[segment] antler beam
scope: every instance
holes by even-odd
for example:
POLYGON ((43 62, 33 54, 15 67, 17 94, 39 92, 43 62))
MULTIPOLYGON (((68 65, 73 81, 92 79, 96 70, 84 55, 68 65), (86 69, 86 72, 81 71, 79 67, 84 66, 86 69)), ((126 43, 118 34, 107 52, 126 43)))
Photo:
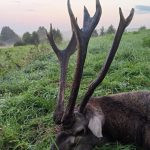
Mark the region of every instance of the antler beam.
POLYGON ((102 68, 97 77, 96 80, 95 80, 90 84, 86 93, 80 106, 79 112, 82 113, 84 112, 84 109, 90 98, 94 92, 94 91, 98 85, 102 82, 106 75, 113 60, 119 46, 123 33, 125 30, 125 29, 130 23, 133 17, 134 13, 134 9, 132 9, 128 17, 125 19, 123 14, 121 8, 119 8, 120 20, 120 22, 114 39, 112 47, 108 56, 105 63, 102 68))
POLYGON ((93 31, 97 25, 100 19, 101 15, 101 8, 99 0, 96 0, 96 11, 93 17, 90 17, 88 10, 87 10, 85 6, 84 11, 84 20, 83 27, 81 30, 79 27, 72 11, 70 3, 70 0, 68 0, 68 10, 70 17, 70 19, 72 24, 73 30, 75 33, 78 45, 78 51, 76 68, 74 76, 74 80, 72 86, 71 92, 66 110, 63 117, 62 122, 64 126, 69 125, 72 121, 73 123, 73 114, 76 101, 78 94, 79 89, 82 76, 83 72, 83 69, 87 52, 87 48, 88 46, 89 40, 93 31))
POLYGON ((74 31, 71 39, 66 49, 62 50, 59 49, 56 44, 54 40, 53 35, 52 25, 50 25, 50 33, 47 33, 47 36, 50 44, 55 53, 58 58, 60 64, 60 68, 61 72, 60 73, 59 88, 59 92, 57 98, 57 103, 53 118, 54 118, 55 123, 60 124, 61 122, 62 117, 64 112, 64 97, 66 82, 67 69, 70 56, 76 51, 76 47, 77 43, 75 34, 74 31))

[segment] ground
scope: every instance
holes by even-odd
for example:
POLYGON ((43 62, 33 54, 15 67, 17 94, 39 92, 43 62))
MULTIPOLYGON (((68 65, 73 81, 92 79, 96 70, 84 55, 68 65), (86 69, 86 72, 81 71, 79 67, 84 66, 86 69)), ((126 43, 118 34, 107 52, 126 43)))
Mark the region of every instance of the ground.
MULTIPOLYGON (((40 45, 39 47, 29 46, 6 48, 1 48, 0 51, 0 150, 49 150, 51 145, 55 140, 55 126, 52 117, 56 102, 57 92, 58 94, 59 72, 59 65, 56 57, 49 45, 40 45)), ((97 88, 93 96, 100 96, 127 91, 150 90, 150 80, 149 76, 150 72, 150 48, 143 45, 143 39, 147 38, 150 34, 150 30, 144 30, 139 32, 125 33, 122 40, 114 61, 111 66, 110 70, 102 85, 97 88)), ((100 69, 107 54, 111 46, 114 35, 107 35, 100 37, 92 38, 89 44, 88 53, 85 65, 83 78, 78 98, 78 102, 85 92, 90 81, 95 78, 100 69)), ((96 148, 96 150, 130 150, 136 149, 131 145, 122 145, 116 142, 112 144, 108 143, 101 148, 96 148)), ((76 55, 71 57, 69 66, 66 95, 66 100, 69 94, 72 81, 74 68, 76 59, 76 55)), ((59 47, 65 47, 66 43, 62 43, 59 47)))

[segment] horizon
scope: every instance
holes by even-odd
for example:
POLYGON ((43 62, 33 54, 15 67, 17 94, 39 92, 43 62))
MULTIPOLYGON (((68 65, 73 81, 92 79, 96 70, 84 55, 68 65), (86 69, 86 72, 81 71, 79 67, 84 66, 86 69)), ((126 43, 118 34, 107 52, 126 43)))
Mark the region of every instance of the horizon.
MULTIPOLYGON (((0 25, 0 30, 1 30, 3 26, 8 26, 16 32, 20 36, 24 33, 28 31, 28 32, 32 32, 37 30, 39 26, 43 26, 47 29, 49 30, 49 24, 51 23, 53 24, 53 28, 58 28, 62 32, 67 32, 71 31, 71 28, 69 16, 67 10, 67 0, 54 0, 56 1, 49 0, 45 0, 44 2, 41 0, 6 0, 2 2, 1 1, 0 10, 1 10, 0 17, 1 18, 0 25)), ((119 20, 119 9, 117 8, 121 7, 125 16, 127 16, 132 8, 136 9, 135 10, 135 13, 134 18, 131 24, 128 28, 129 29, 134 29, 138 28, 142 26, 147 26, 145 27, 150 28, 150 1, 146 0, 139 2, 139 0, 132 0, 132 2, 116 0, 116 1, 111 0, 107 1, 101 0, 102 10, 102 16, 100 21, 96 29, 100 29, 103 25, 106 28, 112 24, 115 28, 118 26, 119 20)), ((91 0, 82 1, 80 0, 71 0, 71 4, 74 14, 78 19, 79 24, 80 26, 82 25, 83 15, 83 6, 86 5, 92 17, 95 11, 95 1, 91 2, 91 0)))

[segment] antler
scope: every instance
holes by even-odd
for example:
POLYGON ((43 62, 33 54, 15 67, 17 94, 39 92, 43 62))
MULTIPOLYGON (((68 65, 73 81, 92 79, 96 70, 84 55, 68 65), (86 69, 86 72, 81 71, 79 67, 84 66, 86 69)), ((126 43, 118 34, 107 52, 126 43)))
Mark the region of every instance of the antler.
POLYGON ((131 10, 130 14, 127 18, 127 19, 124 18, 121 8, 119 8, 120 18, 120 22, 114 39, 112 47, 108 56, 105 63, 102 68, 97 77, 96 80, 95 80, 90 84, 86 93, 80 106, 79 111, 81 113, 85 112, 84 111, 84 109, 90 98, 94 92, 94 91, 98 85, 102 82, 106 75, 113 60, 119 46, 123 33, 125 29, 130 23, 133 17, 134 13, 134 9, 131 10))
POLYGON ((57 103, 56 108, 54 114, 54 119, 55 123, 61 123, 61 119, 63 115, 64 111, 64 97, 66 82, 66 77, 68 64, 70 56, 76 51, 76 47, 77 43, 74 31, 72 37, 66 49, 62 50, 59 49, 56 44, 53 37, 52 26, 51 24, 50 26, 50 33, 47 33, 47 36, 50 44, 55 53, 58 58, 60 64, 60 68, 61 72, 60 73, 59 88, 59 92, 57 98, 57 103))
POLYGON ((100 19, 101 15, 101 8, 99 0, 96 0, 96 11, 93 17, 90 17, 89 13, 86 7, 84 7, 84 20, 83 27, 81 30, 79 27, 72 11, 70 3, 70 0, 68 0, 68 10, 70 17, 71 22, 72 24, 73 30, 75 33, 77 39, 78 47, 78 51, 76 68, 74 76, 74 80, 73 82, 71 91, 67 107, 66 106, 66 110, 62 119, 62 122, 64 126, 68 125, 71 123, 72 123, 74 117, 73 116, 74 109, 77 97, 83 72, 83 69, 87 51, 89 40, 93 31, 97 25, 100 19))

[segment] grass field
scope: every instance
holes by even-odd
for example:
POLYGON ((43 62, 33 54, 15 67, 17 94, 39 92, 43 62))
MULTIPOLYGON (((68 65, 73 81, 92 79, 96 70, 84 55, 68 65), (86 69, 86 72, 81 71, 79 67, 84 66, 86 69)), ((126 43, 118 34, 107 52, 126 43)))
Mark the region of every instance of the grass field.
MULTIPOLYGON (((0 150, 49 150, 51 145, 55 139, 55 126, 52 117, 58 90, 59 76, 59 66, 58 61, 52 50, 51 50, 49 45, 40 45, 39 48, 30 46, 0 49, 0 150)), ((143 47, 143 38, 150 36, 150 30, 144 30, 144 31, 129 33, 125 33, 124 35, 117 54, 109 72, 102 85, 98 87, 93 96, 98 96, 127 91, 146 90, 150 90, 150 47, 143 47)), ((89 45, 88 55, 86 61, 83 78, 78 98, 80 100, 87 88, 90 81, 95 78, 97 73, 100 69, 110 47, 113 39, 113 35, 107 35, 102 37, 92 38, 89 45)), ((134 146, 130 145, 122 145, 118 143, 109 144, 109 143, 100 148, 96 148, 96 150, 135 150, 134 146)), ((66 100, 69 94, 72 81, 76 57, 76 55, 71 57, 68 73, 68 80, 66 94, 66 100)), ((65 47, 65 44, 59 46, 65 47)))

